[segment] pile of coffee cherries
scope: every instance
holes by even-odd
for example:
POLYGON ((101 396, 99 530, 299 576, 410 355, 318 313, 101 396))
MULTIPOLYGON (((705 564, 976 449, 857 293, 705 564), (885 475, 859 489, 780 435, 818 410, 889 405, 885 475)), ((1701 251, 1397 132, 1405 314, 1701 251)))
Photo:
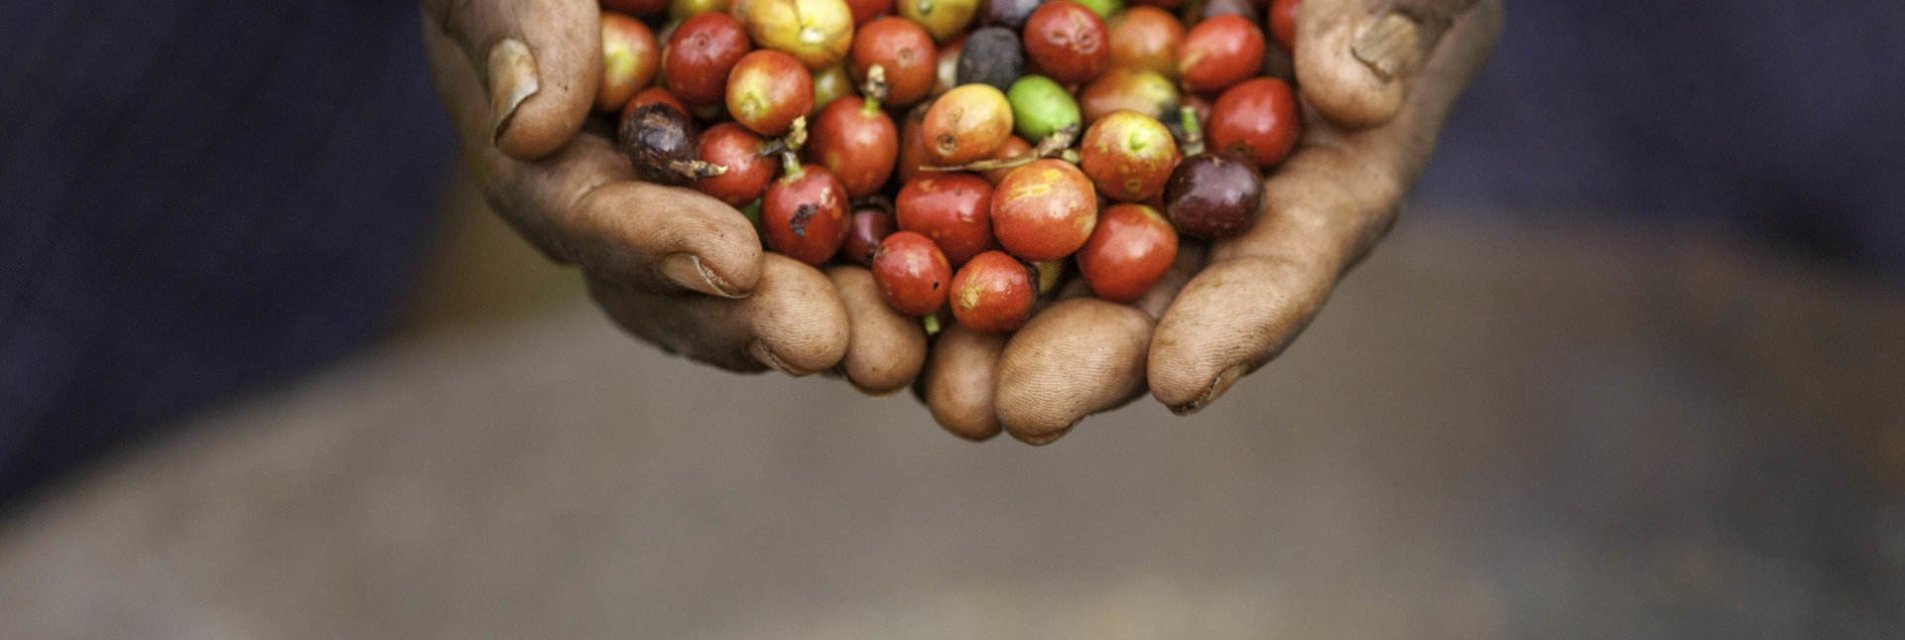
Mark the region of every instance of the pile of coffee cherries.
POLYGON ((1181 235, 1206 242, 1239 234, 1251 227, 1262 206, 1262 177, 1291 153, 1301 130, 1296 99, 1288 82, 1265 70, 1269 41, 1287 52, 1294 32, 1295 0, 1146 0, 1127 8, 1122 0, 601 0, 604 72, 596 106, 619 117, 618 142, 643 180, 698 189, 753 217, 768 249, 814 266, 840 260, 869 266, 885 302, 934 330, 949 319, 978 332, 1012 332, 1075 268, 1095 296, 1117 302, 1135 302, 1162 279, 1176 258, 1181 235))

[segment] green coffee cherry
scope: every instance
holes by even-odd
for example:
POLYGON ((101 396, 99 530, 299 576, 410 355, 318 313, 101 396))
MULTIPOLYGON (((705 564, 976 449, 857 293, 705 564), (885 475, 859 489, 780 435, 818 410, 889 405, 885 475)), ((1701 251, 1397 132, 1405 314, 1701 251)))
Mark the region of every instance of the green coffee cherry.
POLYGON ((1095 13, 1102 19, 1108 19, 1114 14, 1123 9, 1126 4, 1124 0, 1074 0, 1089 9, 1095 13))
POLYGON ((1030 75, 1019 79, 1010 86, 1007 96, 1013 113, 1016 130, 1021 136, 1034 143, 1065 127, 1078 125, 1081 121, 1080 111, 1074 99, 1063 87, 1051 79, 1040 75, 1030 75))

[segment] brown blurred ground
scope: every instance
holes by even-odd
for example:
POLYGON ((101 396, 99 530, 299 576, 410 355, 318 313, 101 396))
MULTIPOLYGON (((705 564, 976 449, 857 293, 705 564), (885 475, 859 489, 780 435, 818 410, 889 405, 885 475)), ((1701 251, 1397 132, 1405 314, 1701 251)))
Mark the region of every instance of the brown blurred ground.
POLYGON ((392 346, 291 388, 216 412, 171 443, 124 458, 0 528, 0 638, 392 637, 817 638, 1133 638, 1892 637, 1905 613, 1905 299, 1857 278, 1783 262, 1727 241, 1609 229, 1530 227, 1411 215, 1285 356, 1198 417, 1175 419, 1148 401, 1086 423, 1059 444, 1034 450, 1005 440, 975 446, 942 434, 908 397, 865 399, 835 380, 730 375, 670 358, 619 335, 577 297, 572 278, 542 264, 490 220, 453 220, 445 257, 392 346))

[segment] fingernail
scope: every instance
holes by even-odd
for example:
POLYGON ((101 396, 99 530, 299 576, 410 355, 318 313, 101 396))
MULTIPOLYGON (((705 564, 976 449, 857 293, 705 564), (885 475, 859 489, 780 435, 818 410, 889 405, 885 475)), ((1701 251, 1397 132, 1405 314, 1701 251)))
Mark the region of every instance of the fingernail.
POLYGON ((487 63, 494 141, 500 141, 506 132, 516 110, 522 102, 539 91, 539 78, 534 53, 522 42, 511 37, 498 43, 489 50, 487 63))
POLYGON ((663 276, 672 282, 685 288, 707 294, 727 298, 739 298, 745 295, 736 292, 705 266, 697 255, 686 253, 676 253, 665 257, 660 263, 659 268, 663 276))
POLYGON ((1380 79, 1388 81, 1414 65, 1421 54, 1419 24, 1414 20, 1397 12, 1390 12, 1368 25, 1352 46, 1352 53, 1370 69, 1380 79))
POLYGON ((800 377, 807 375, 807 373, 796 371, 784 362, 760 341, 756 340, 749 343, 748 350, 755 359, 765 365, 791 376, 800 377))
POLYGON ((1239 364, 1221 372, 1202 395, 1191 403, 1171 408, 1172 413, 1182 416, 1187 416, 1197 413, 1226 393, 1231 387, 1247 371, 1247 365, 1239 364))

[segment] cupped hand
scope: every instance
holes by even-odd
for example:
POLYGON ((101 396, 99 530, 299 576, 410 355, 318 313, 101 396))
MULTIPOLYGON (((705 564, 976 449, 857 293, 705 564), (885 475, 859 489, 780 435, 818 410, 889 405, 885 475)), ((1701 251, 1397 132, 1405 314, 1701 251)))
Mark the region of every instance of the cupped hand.
POLYGON ((729 369, 751 371, 772 368, 798 375, 839 368, 860 388, 876 393, 905 387, 924 361, 925 337, 917 323, 898 322, 865 300, 878 298, 864 269, 838 266, 830 275, 783 256, 765 253, 750 222, 730 206, 695 191, 640 182, 613 142, 612 125, 589 119, 601 73, 600 20, 596 0, 426 0, 421 4, 427 53, 437 87, 460 138, 465 162, 490 204, 529 241, 554 260, 575 264, 585 273, 593 299, 626 330, 672 352, 729 369), (862 327, 849 328, 849 308, 862 327))
POLYGON ((1078 295, 1053 303, 1012 336, 980 336, 954 327, 938 339, 917 389, 943 427, 966 438, 986 439, 1004 430, 1023 441, 1040 445, 1058 439, 1088 415, 1120 406, 1148 390, 1159 401, 1178 414, 1191 414, 1215 402, 1241 377, 1266 363, 1290 344, 1324 304, 1339 278, 1365 254, 1391 225, 1408 190, 1424 167, 1446 114, 1498 39, 1503 13, 1501 0, 1304 0, 1299 11, 1294 67, 1305 118, 1305 132, 1298 148, 1265 182, 1265 210, 1254 228, 1242 236, 1213 244, 1207 253, 1183 251, 1173 273, 1136 306, 1119 305, 1078 295))

